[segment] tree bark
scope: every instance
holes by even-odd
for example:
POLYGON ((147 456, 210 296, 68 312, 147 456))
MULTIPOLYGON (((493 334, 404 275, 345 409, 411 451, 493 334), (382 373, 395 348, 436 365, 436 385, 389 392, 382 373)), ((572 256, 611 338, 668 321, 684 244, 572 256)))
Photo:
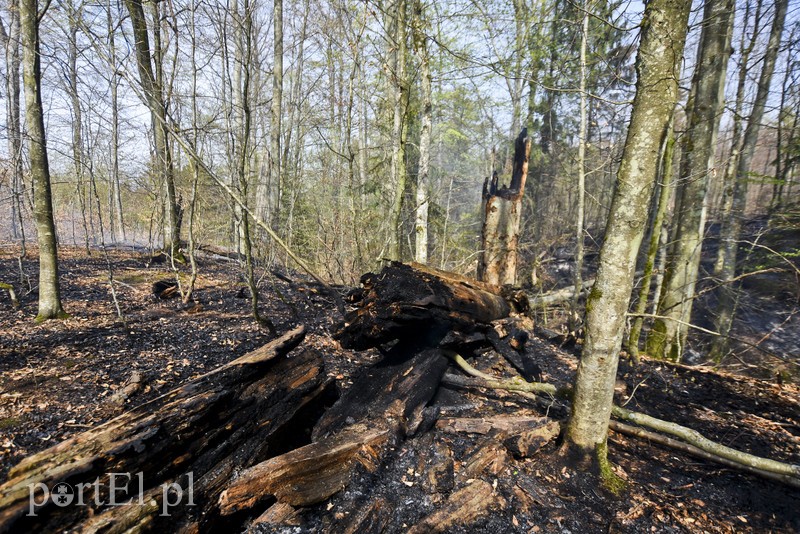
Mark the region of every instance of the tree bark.
POLYGON ((10 17, 7 30, 1 24, 2 32, 2 39, 5 50, 6 70, 6 105, 8 154, 11 161, 11 169, 12 173, 11 182, 12 205, 11 221, 12 237, 16 239, 22 237, 24 242, 24 229, 22 223, 22 211, 23 203, 21 202, 23 182, 22 142, 20 112, 20 21, 19 0, 10 0, 8 7, 10 17))
POLYGON ((482 196, 482 211, 483 221, 481 237, 482 250, 478 267, 478 279, 492 285, 516 285, 518 246, 523 197, 525 190, 531 146, 531 139, 527 134, 527 128, 523 128, 515 144, 515 151, 511 181, 509 187, 499 187, 497 174, 485 181, 482 196))
POLYGON ((706 193, 710 175, 714 172, 716 141, 724 100, 724 91, 734 18, 733 0, 710 0, 705 4, 702 35, 699 46, 698 60, 693 79, 690 100, 688 131, 681 154, 679 210, 673 220, 678 226, 673 252, 667 264, 663 291, 657 314, 666 318, 656 320, 647 341, 647 352, 654 357, 679 361, 685 348, 688 330, 685 324, 690 323, 692 306, 699 270, 707 208, 706 193))
POLYGON ((107 25, 109 44, 109 57, 112 71, 110 83, 111 97, 111 174, 110 179, 111 211, 113 219, 111 224, 112 234, 115 240, 120 239, 124 242, 126 240, 120 178, 119 157, 120 138, 119 131, 119 101, 118 97, 119 83, 117 68, 117 56, 114 25, 112 15, 112 6, 117 4, 109 0, 107 11, 107 25))
POLYGON ((390 185, 392 193, 392 202, 390 208, 389 222, 388 257, 393 260, 401 260, 402 207, 407 182, 405 158, 405 149, 408 96, 408 88, 405 71, 406 55, 406 22, 407 0, 394 0, 388 7, 387 12, 388 22, 387 26, 388 34, 387 45, 389 49, 389 69, 387 82, 392 113, 390 176, 390 185))
MULTIPOLYGON (((666 246, 664 235, 666 226, 664 222, 672 190, 672 173, 675 137, 672 123, 669 127, 669 133, 661 152, 661 157, 656 211, 653 217, 650 236, 637 303, 635 309, 636 315, 645 313, 660 245, 666 246)), ((639 355, 639 343, 643 322, 643 317, 637 316, 632 324, 627 349, 634 361, 638 362, 639 355)), ((654 299, 656 306, 661 291, 657 289, 654 299)))
POLYGON ((65 317, 60 295, 56 231, 54 221, 48 156, 47 154, 43 107, 41 93, 41 80, 38 1, 34 0, 21 0, 19 5, 21 25, 21 38, 23 54, 23 77, 26 105, 25 115, 26 127, 30 141, 29 145, 30 171, 34 188, 34 216, 38 235, 39 253, 39 295, 37 321, 65 317))
POLYGON ((582 273, 584 261, 584 229, 585 207, 585 165, 587 138, 587 128, 586 61, 587 43, 589 27, 589 2, 583 2, 582 11, 580 51, 580 79, 579 83, 580 101, 579 139, 577 169, 577 210, 575 234, 576 241, 575 258, 574 286, 575 290, 571 304, 570 325, 570 331, 576 332, 579 324, 578 302, 582 287, 582 273))
POLYGON ((612 202, 604 243, 601 252, 596 282, 587 300, 586 334, 582 357, 578 367, 574 397, 566 436, 568 448, 585 458, 595 453, 596 466, 602 466, 606 460, 604 453, 611 411, 616 373, 638 250, 645 230, 648 206, 657 172, 659 151, 669 130, 669 119, 677 102, 679 67, 683 52, 691 3, 687 0, 651 0, 645 7, 636 66, 638 78, 628 134, 617 178, 617 189, 612 202))

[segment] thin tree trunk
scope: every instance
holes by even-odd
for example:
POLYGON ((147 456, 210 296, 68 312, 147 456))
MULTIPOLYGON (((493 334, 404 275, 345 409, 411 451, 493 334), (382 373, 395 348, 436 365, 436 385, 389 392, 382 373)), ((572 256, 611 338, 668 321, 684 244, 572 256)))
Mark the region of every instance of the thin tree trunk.
POLYGON ((716 331, 722 335, 715 339, 710 354, 716 359, 721 359, 727 350, 728 340, 727 336, 732 326, 737 298, 736 291, 731 285, 735 275, 739 240, 741 233, 742 221, 746 208, 746 201, 748 186, 748 174, 756 147, 760 127, 764 114, 772 77, 779 49, 787 11, 788 0, 776 0, 774 18, 759 80, 755 101, 744 134, 742 149, 737 162, 731 208, 723 222, 720 238, 719 272, 715 273, 720 280, 718 315, 716 322, 716 331))
POLYGON ((9 22, 7 31, 1 23, 2 39, 5 50, 6 70, 6 100, 7 134, 8 150, 12 175, 11 180, 12 205, 11 222, 12 236, 15 240, 22 237, 24 246, 24 230, 22 218, 23 204, 21 200, 22 196, 23 180, 20 101, 20 23, 19 0, 10 0, 8 4, 9 22))
MULTIPOLYGON (((666 242, 665 235, 664 222, 672 189, 672 172, 675 137, 672 122, 669 127, 669 133, 661 153, 660 175, 657 206, 652 223, 651 231, 643 273, 635 311, 637 315, 632 326, 628 342, 628 351, 634 361, 638 363, 639 340, 643 324, 643 318, 641 314, 645 313, 657 256, 662 242, 666 242)), ((654 299, 657 302, 661 290, 658 286, 654 299)))
POLYGON ((72 109, 72 156, 76 182, 75 188, 80 208, 83 226, 85 250, 87 255, 91 255, 90 240, 93 236, 90 230, 91 225, 91 203, 86 201, 91 193, 91 187, 85 188, 85 181, 83 131, 83 118, 78 87, 78 80, 77 59, 78 55, 77 44, 78 27, 76 17, 80 16, 71 0, 67 5, 68 13, 67 45, 68 47, 66 87, 72 109))
POLYGON ((282 104, 283 86, 283 0, 273 0, 273 30, 274 34, 273 51, 272 101, 270 111, 270 132, 269 179, 270 183, 277 187, 277 194, 275 206, 276 212, 271 219, 275 222, 280 222, 280 214, 283 209, 283 200, 285 193, 281 155, 282 104))
POLYGON ((685 348, 693 301, 699 270, 707 207, 706 195, 709 178, 714 168, 716 141, 724 99, 725 77, 730 50, 730 43, 733 27, 733 0, 709 0, 705 5, 703 25, 698 54, 699 58, 694 74, 689 101, 688 131, 681 155, 680 179, 682 183, 680 202, 674 221, 677 226, 675 247, 666 267, 664 289, 657 313, 665 318, 656 319, 647 341, 647 352, 654 357, 679 361, 685 348))
POLYGON ((54 221, 48 157, 47 152, 41 89, 40 45, 39 36, 37 0, 20 0, 21 37, 23 56, 23 81, 26 105, 25 115, 26 127, 29 138, 30 173, 34 187, 34 216, 38 235, 39 253, 39 295, 37 321, 66 317, 60 295, 56 232, 54 221))
POLYGON ((406 109, 408 98, 407 81, 405 77, 406 49, 406 18, 407 0, 396 0, 389 8, 388 40, 390 71, 388 75, 388 83, 392 114, 390 175, 390 186, 392 190, 392 202, 390 208, 389 224, 388 257, 394 260, 401 260, 401 240, 403 199, 407 183, 405 159, 405 143, 406 109))
POLYGON ((669 132, 669 120, 677 101, 679 68, 682 58, 691 4, 691 0, 651 0, 645 7, 636 67, 638 76, 629 129, 618 173, 618 186, 613 198, 604 242, 601 250, 597 279, 587 300, 586 334, 582 356, 578 367, 575 390, 567 432, 567 447, 586 460, 593 456, 605 479, 614 478, 607 464, 606 445, 618 361, 639 247, 644 234, 652 189, 657 174, 659 149, 669 132))
MULTIPOLYGON (((161 66, 162 52, 160 48, 160 25, 156 24, 153 29, 154 41, 154 51, 151 52, 147 21, 145 17, 142 0, 125 0, 130 16, 135 45, 135 50, 140 82, 151 114, 154 140, 154 149, 157 168, 167 192, 166 208, 167 222, 164 232, 164 250, 174 257, 179 257, 180 238, 179 233, 179 213, 173 173, 172 157, 167 130, 167 109, 162 85, 163 75, 161 66), (152 52, 155 60, 155 70, 151 56, 152 52)), ((153 7, 156 22, 158 20, 156 3, 153 7)))
POLYGON ((571 303, 570 325, 573 332, 577 331, 580 321, 578 315, 578 302, 581 294, 584 257, 585 176, 585 161, 587 138, 587 106, 586 83, 586 54, 589 24, 589 3, 585 1, 582 7, 581 36, 580 49, 580 78, 579 82, 580 102, 579 107, 580 111, 578 157, 577 166, 577 196, 576 239, 574 285, 575 290, 571 303))
POLYGON ((115 237, 126 241, 121 191, 119 161, 119 148, 120 144, 119 127, 119 102, 118 95, 119 81, 117 75, 117 62, 115 36, 112 14, 112 6, 118 6, 118 0, 109 0, 107 16, 107 26, 109 34, 109 55, 112 71, 110 87, 111 91, 111 177, 112 210, 114 214, 111 227, 115 229, 115 237))
POLYGON ((420 61, 420 74, 422 105, 421 128, 419 151, 419 167, 417 180, 415 230, 415 261, 425 265, 428 261, 428 248, 429 178, 431 133, 432 99, 430 61, 427 44, 427 37, 424 32, 425 24, 424 8, 420 0, 416 0, 414 11, 414 39, 415 49, 420 61))

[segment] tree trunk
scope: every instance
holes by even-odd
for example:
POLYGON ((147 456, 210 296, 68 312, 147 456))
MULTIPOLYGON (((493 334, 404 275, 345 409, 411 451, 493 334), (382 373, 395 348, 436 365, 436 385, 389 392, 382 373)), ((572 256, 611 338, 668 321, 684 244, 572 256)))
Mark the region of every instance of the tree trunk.
POLYGON ((6 71, 6 105, 8 154, 11 162, 11 182, 12 206, 11 220, 12 238, 17 239, 24 236, 24 229, 22 225, 22 213, 21 190, 23 186, 22 146, 20 112, 20 21, 19 0, 10 0, 8 8, 10 18, 7 31, 2 25, 2 39, 5 49, 6 71))
POLYGON ((118 97, 119 81, 117 75, 117 57, 114 25, 112 15, 112 6, 117 4, 109 0, 107 15, 107 29, 109 33, 109 54, 112 72, 110 83, 111 95, 111 164, 110 188, 111 192, 111 213, 113 213, 112 234, 116 239, 126 240, 120 180, 119 155, 120 138, 119 133, 119 101, 118 97))
POLYGON ((84 532, 138 532, 159 527, 178 532, 180 524, 193 523, 207 533, 213 531, 217 498, 236 472, 276 454, 277 449, 296 446, 299 428, 305 428, 309 415, 320 409, 328 392, 322 360, 317 353, 308 350, 286 357, 304 338, 303 328, 299 327, 271 343, 96 427, 25 459, 9 471, 9 480, 0 487, 0 531, 39 532, 77 530, 84 532), (85 506, 59 507, 41 494, 41 490, 67 480, 82 494, 85 506), (190 503, 170 510, 168 516, 163 515, 166 493, 161 486, 178 483, 185 491, 191 476, 190 503), (119 485, 113 496, 110 477, 115 473, 131 482, 129 491, 119 485), (29 515, 30 495, 35 489, 35 515, 29 515), (131 497, 130 506, 103 506, 99 503, 125 502, 131 497), (125 493, 142 490, 142 497, 125 493), (102 529, 114 524, 125 529, 102 529), (138 485, 136 473, 143 473, 138 485))
POLYGON ((647 342, 647 352, 654 357, 679 361, 685 348, 696 284, 698 277, 707 210, 706 193, 710 175, 714 169, 716 141, 723 103, 726 74, 734 17, 733 0, 710 0, 705 4, 702 34, 690 97, 688 131, 681 155, 680 184, 680 200, 675 204, 681 207, 673 220, 678 226, 673 253, 667 264, 664 286, 657 314, 665 318, 656 319, 647 342))
POLYGON ((576 239, 574 285, 575 290, 571 304, 570 325, 570 330, 576 333, 580 322, 578 315, 578 302, 582 287, 582 273, 584 261, 584 228, 585 206, 585 162, 587 139, 587 107, 586 84, 586 54, 589 25, 589 3, 584 1, 581 25, 580 58, 580 104, 579 139, 577 169, 577 210, 575 235, 576 239))
POLYGON ((758 139, 759 131, 764 114, 775 64, 779 49, 787 11, 788 0, 776 0, 774 18, 759 80, 755 102, 745 130, 742 148, 737 164, 733 189, 731 208, 723 222, 720 239, 719 271, 714 274, 720 279, 718 316, 716 322, 716 331, 722 335, 714 340, 711 353, 716 359, 720 359, 727 350, 727 336, 732 326, 737 298, 735 290, 731 286, 736 273, 737 254, 743 218, 745 213, 748 184, 748 175, 758 139))
POLYGON ((478 267, 478 279, 491 285, 516 285, 517 254, 522 206, 531 147, 531 139, 527 134, 527 128, 523 128, 515 144, 515 151, 511 184, 507 187, 498 187, 498 178, 496 173, 484 182, 482 198, 482 210, 483 222, 481 240, 482 251, 478 267))
MULTIPOLYGON (((160 62, 162 58, 161 50, 156 49, 154 55, 151 50, 148 32, 148 25, 144 13, 142 0, 124 0, 130 15, 140 82, 151 116, 154 138, 154 146, 156 157, 156 166, 167 192, 166 210, 167 214, 167 222, 164 232, 164 250, 175 257, 179 257, 180 238, 179 233, 179 211, 173 173, 172 157, 167 128, 167 109, 163 92, 160 62), (156 63, 155 71, 151 57, 152 53, 156 63)), ((160 36, 161 26, 157 25, 153 28, 154 36, 160 36)), ((156 3, 153 8, 157 10, 156 3)), ((160 43, 160 37, 156 41, 160 43)))
POLYGON ((60 298, 59 276, 57 252, 57 240, 53 214, 53 209, 41 92, 40 44, 39 39, 37 0, 21 0, 19 5, 21 25, 21 35, 23 55, 23 77, 26 105, 25 115, 26 127, 30 140, 29 144, 30 170, 32 181, 34 185, 34 216, 38 235, 39 253, 39 297, 37 321, 66 317, 60 298))
MULTIPOLYGON (((669 125, 669 133, 661 152, 661 157, 656 211, 652 219, 651 231, 641 283, 635 310, 637 316, 632 324, 627 349, 634 361, 638 362, 639 343, 643 322, 641 314, 645 314, 657 257, 661 243, 667 241, 664 237, 664 222, 672 189, 672 172, 674 151, 675 135, 673 124, 669 125)), ((660 290, 657 290, 653 300, 658 301, 660 290)))
POLYGON ((388 83, 392 115, 390 173, 390 185, 392 193, 389 220, 388 257, 393 260, 401 260, 402 209, 407 180, 405 159, 406 111, 408 100, 408 89, 405 74, 406 52, 406 22, 407 0, 395 0, 387 11, 389 19, 387 27, 388 31, 389 63, 388 83))
MULTIPOLYGON (((442 335, 452 328, 461 327, 472 329, 478 324, 487 324, 494 320, 506 317, 513 310, 498 288, 454 274, 417 264, 407 265, 394 262, 377 275, 370 273, 364 275, 361 280, 363 288, 352 293, 349 300, 358 303, 358 308, 345 317, 345 327, 335 334, 342 346, 359 350, 380 345, 396 339, 411 337, 422 340, 425 335, 442 335)), ((526 302, 514 304, 521 309, 525 308, 526 302)))
POLYGON ((419 166, 417 184, 415 214, 415 253, 414 258, 417 263, 426 264, 428 260, 428 214, 430 205, 429 200, 429 177, 431 133, 432 99, 430 61, 427 44, 427 37, 424 32, 425 26, 424 6, 420 0, 416 0, 414 8, 414 45, 420 61, 422 102, 421 129, 419 151, 419 166))
POLYGON ((278 222, 280 225, 280 215, 284 196, 283 163, 281 157, 281 149, 283 82, 283 0, 274 0, 273 25, 274 37, 273 52, 272 101, 270 111, 270 140, 269 163, 269 182, 278 189, 275 207, 278 216, 273 218, 273 223, 278 222))
POLYGON ((636 67, 638 76, 629 130, 617 178, 618 186, 612 202, 604 243, 601 250, 597 279, 587 300, 586 334, 582 357, 578 367, 575 390, 567 433, 567 447, 585 459, 596 453, 596 466, 602 467, 606 463, 605 448, 612 405, 616 372, 635 269, 636 259, 647 221, 647 212, 657 171, 659 150, 669 132, 669 120, 677 101, 679 68, 683 52, 691 0, 650 0, 645 8, 636 67))
POLYGON ((83 228, 85 249, 87 256, 91 254, 90 240, 94 241, 91 202, 86 200, 90 198, 91 188, 85 186, 85 175, 83 133, 83 117, 78 86, 78 71, 77 67, 78 51, 77 47, 78 29, 77 17, 82 16, 70 0, 67 6, 68 25, 67 32, 67 62, 66 91, 70 100, 72 115, 72 162, 75 175, 75 190, 80 206, 83 228))

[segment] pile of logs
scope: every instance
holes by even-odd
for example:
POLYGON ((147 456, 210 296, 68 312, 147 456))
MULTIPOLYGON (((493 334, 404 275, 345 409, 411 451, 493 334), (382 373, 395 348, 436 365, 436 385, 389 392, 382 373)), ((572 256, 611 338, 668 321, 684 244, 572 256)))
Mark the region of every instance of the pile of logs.
MULTIPOLYGON (((64 531, 97 532, 136 532, 164 529, 169 531, 202 532, 240 528, 246 523, 297 524, 302 509, 330 499, 358 477, 366 476, 389 464, 404 441, 431 431, 492 436, 491 446, 481 447, 463 462, 465 477, 454 473, 453 453, 440 443, 426 442, 432 459, 425 477, 428 489, 438 492, 445 503, 435 512, 418 518, 412 532, 426 532, 467 524, 501 505, 501 499, 486 477, 502 468, 508 455, 529 455, 558 434, 558 424, 543 418, 504 419, 442 418, 431 402, 451 361, 448 354, 454 345, 504 343, 491 322, 507 317, 520 303, 491 286, 418 266, 392 264, 378 274, 364 276, 362 289, 349 295, 356 307, 336 336, 344 348, 384 347, 384 359, 353 376, 353 385, 340 394, 325 373, 322 355, 302 347, 304 329, 300 326, 265 346, 103 424, 24 460, 10 471, 8 480, 0 487, 0 532, 64 531)), ((389 522, 396 504, 378 495, 368 503, 351 501, 358 508, 325 520, 342 531, 353 531, 389 522)))

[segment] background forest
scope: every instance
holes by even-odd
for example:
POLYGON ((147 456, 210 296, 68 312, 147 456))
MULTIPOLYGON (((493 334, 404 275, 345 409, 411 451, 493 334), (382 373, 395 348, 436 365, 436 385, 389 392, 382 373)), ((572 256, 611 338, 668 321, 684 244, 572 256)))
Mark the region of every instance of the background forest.
MULTIPOLYGON (((181 263, 196 246, 237 254, 252 285, 274 263, 297 266, 269 234, 278 238, 324 280, 351 285, 386 258, 416 261, 468 274, 474 273, 480 252, 481 186, 492 172, 509 181, 514 137, 525 126, 533 139, 520 236, 517 284, 543 291, 583 271, 583 255, 592 258, 602 240, 633 97, 634 65, 643 8, 639 3, 547 0, 474 1, 296 2, 241 0, 226 2, 68 1, 38 4, 42 98, 53 199, 53 213, 59 244, 94 248, 112 243, 163 249, 181 263)), ((656 294, 690 305, 665 305, 689 322, 696 272, 661 291, 665 262, 693 262, 707 227, 735 245, 744 219, 785 212, 796 198, 797 116, 800 109, 797 6, 785 1, 748 0, 693 5, 672 138, 665 144, 646 243, 653 248, 650 261, 656 294), (710 111, 709 173, 682 163, 682 149, 698 145, 703 121, 691 122, 695 78, 713 80, 697 100, 710 111), (721 69, 701 71, 702 28, 723 36, 721 69), (706 100, 722 90, 718 105, 706 100), (731 13, 723 22, 713 10, 731 13)), ((0 185, 0 239, 24 244, 32 241, 34 193, 22 85, 19 0, 4 4, 0 34, 4 47, 5 152, 0 185)), ((720 247, 714 271, 701 273, 727 284, 736 276, 736 246, 720 247)), ((680 358, 673 348, 658 346, 655 351, 680 358)))

